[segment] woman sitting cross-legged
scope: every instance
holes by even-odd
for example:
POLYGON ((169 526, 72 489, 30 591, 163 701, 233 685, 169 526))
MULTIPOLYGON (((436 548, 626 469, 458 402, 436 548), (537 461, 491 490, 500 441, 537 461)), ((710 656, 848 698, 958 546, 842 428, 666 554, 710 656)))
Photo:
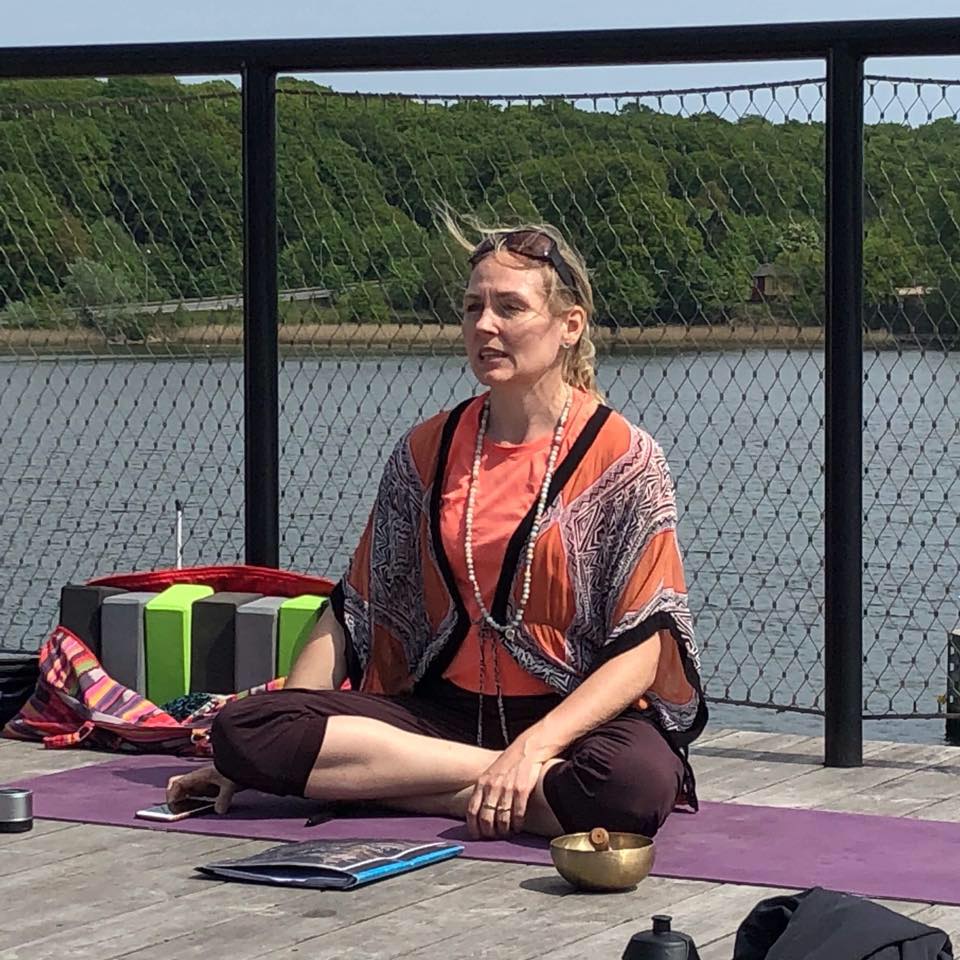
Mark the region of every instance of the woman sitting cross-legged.
POLYGON ((485 392, 413 427, 397 444, 386 465, 367 527, 346 571, 281 691, 242 698, 225 706, 210 731, 215 764, 170 781, 168 799, 219 791, 217 810, 225 811, 237 787, 328 801, 372 801, 406 811, 463 818, 475 837, 501 837, 523 830, 548 836, 600 826, 654 835, 676 804, 698 805, 685 749, 701 732, 707 719, 676 531, 675 489, 661 450, 649 435, 604 404, 595 386, 589 326, 594 301, 582 257, 550 226, 484 230, 474 248, 451 221, 449 227, 471 252, 463 308, 465 354, 485 392), (348 676, 354 689, 339 689, 348 676))

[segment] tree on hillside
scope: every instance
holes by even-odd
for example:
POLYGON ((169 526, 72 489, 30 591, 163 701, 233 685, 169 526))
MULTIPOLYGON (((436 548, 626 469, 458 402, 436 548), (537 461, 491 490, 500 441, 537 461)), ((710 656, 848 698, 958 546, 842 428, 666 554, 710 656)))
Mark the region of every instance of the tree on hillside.
MULTIPOLYGON (((754 114, 735 119, 708 111, 682 116, 628 101, 614 111, 585 109, 557 97, 500 102, 343 95, 307 81, 283 78, 278 85, 278 233, 280 287, 322 286, 347 297, 342 314, 457 319, 467 257, 444 237, 435 213, 441 203, 493 222, 551 221, 567 233, 592 266, 599 322, 614 325, 721 322, 742 308, 758 266, 769 263, 786 280, 781 298, 768 306, 774 316, 820 323, 823 299, 823 125, 815 122, 774 122, 754 114)), ((22 317, 39 316, 63 295, 75 300, 93 284, 137 300, 239 294, 242 284, 240 95, 226 80, 187 85, 168 77, 16 82, 0 83, 0 305, 23 302, 22 317)), ((948 118, 915 127, 884 122, 867 127, 865 273, 867 303, 894 303, 904 289, 938 290, 960 265, 960 193, 955 172, 960 154, 960 125, 948 118)))

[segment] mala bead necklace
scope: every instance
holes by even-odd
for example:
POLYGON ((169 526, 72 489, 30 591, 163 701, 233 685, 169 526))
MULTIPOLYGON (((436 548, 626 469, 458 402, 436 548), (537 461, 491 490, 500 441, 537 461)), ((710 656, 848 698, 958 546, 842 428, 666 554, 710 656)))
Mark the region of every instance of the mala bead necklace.
POLYGON ((473 520, 482 449, 488 426, 490 401, 488 395, 482 408, 467 496, 466 516, 465 558, 468 575, 480 613, 479 671, 480 692, 479 699, 477 744, 483 746, 483 692, 485 676, 484 646, 488 635, 492 641, 494 656, 494 675, 501 732, 505 744, 509 743, 501 690, 497 641, 515 640, 529 598, 535 547, 546 508, 546 504, 573 396, 573 390, 569 389, 555 429, 533 522, 526 546, 525 561, 520 601, 511 619, 505 624, 498 623, 487 608, 476 577, 473 553, 473 520))

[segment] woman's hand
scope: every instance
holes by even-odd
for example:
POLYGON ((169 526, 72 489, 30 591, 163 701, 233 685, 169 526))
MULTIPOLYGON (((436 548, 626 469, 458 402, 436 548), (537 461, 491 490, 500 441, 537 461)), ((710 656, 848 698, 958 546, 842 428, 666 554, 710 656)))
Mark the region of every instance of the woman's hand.
POLYGON ((189 773, 170 778, 166 788, 166 800, 169 805, 190 797, 208 797, 215 798, 215 813, 224 815, 229 809, 233 796, 237 789, 236 785, 218 772, 214 765, 210 764, 189 773))
POLYGON ((529 797, 536 786, 545 760, 527 753, 522 742, 518 740, 511 744, 480 777, 468 802, 466 822, 471 837, 489 839, 507 836, 522 830, 529 797))

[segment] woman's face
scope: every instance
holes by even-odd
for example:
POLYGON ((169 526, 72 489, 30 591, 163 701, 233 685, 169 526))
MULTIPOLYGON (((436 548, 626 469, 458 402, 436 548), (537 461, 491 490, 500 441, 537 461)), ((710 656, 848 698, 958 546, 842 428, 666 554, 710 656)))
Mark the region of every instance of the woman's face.
POLYGON ((539 381, 546 372, 558 364, 558 356, 564 342, 574 342, 577 337, 571 336, 570 323, 549 313, 542 269, 532 268, 529 260, 504 251, 484 257, 474 268, 464 295, 463 332, 468 357, 472 370, 480 382, 489 387, 502 384, 531 385, 539 381))

